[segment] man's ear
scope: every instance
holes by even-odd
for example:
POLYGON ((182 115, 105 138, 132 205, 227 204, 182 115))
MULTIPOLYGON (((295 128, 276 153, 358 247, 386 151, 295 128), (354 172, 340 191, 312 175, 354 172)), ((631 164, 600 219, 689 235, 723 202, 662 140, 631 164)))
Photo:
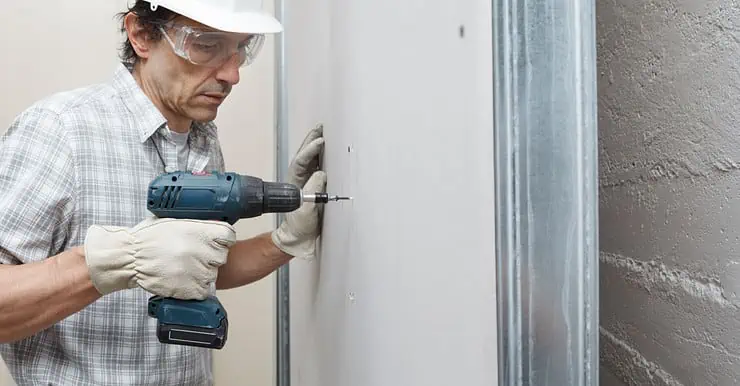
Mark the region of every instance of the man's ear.
POLYGON ((152 48, 152 40, 144 27, 139 22, 138 16, 133 13, 128 13, 124 18, 124 25, 127 32, 128 39, 136 54, 141 58, 148 58, 152 48))

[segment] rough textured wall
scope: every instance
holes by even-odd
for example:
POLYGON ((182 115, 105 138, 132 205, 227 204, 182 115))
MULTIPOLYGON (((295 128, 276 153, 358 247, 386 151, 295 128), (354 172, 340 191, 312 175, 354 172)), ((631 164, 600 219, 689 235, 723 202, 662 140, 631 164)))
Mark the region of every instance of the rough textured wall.
POLYGON ((601 347, 603 364, 628 384, 654 385, 701 384, 723 385, 740 384, 740 186, 740 8, 738 1, 694 0, 645 1, 641 0, 598 0, 597 7, 599 67, 600 186, 601 304, 601 347))

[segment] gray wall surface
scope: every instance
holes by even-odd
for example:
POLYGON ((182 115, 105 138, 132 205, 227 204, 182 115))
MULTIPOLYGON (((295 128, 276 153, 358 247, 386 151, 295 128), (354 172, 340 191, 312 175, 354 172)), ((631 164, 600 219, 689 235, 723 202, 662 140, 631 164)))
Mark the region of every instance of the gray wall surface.
POLYGON ((613 374, 611 372, 608 368, 601 366, 599 373, 599 381, 598 386, 624 386, 625 384, 617 377, 613 374))
POLYGON ((616 375, 630 385, 740 385, 740 254, 740 227, 736 226, 740 220, 740 135, 740 76, 738 60, 740 52, 740 9, 737 2, 697 0, 674 1, 597 1, 599 69, 600 170, 601 322, 602 362, 616 375))
POLYGON ((292 155, 308 129, 321 122, 325 127, 326 149, 324 160, 331 192, 353 196, 355 200, 326 206, 320 256, 312 260, 298 260, 291 262, 291 369, 293 386, 445 386, 452 385, 485 386, 497 384, 497 368, 494 219, 493 129, 491 5, 489 0, 424 2, 319 0, 295 1, 286 1, 286 47, 290 148, 292 155))

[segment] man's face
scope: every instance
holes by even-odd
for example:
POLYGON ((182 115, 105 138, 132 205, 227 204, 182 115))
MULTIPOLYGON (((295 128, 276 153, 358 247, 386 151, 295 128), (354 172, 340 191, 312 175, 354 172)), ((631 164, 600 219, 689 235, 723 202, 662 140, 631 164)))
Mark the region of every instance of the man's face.
POLYGON ((174 26, 161 26, 170 40, 165 37, 149 46, 149 52, 143 67, 146 74, 148 91, 169 114, 185 120, 206 121, 215 119, 219 107, 240 79, 239 71, 240 61, 239 54, 235 52, 236 47, 250 39, 250 35, 225 33, 217 31, 186 18, 180 17, 174 20, 174 26), (177 55, 172 45, 178 48, 178 38, 186 33, 187 27, 192 27, 195 31, 211 32, 196 40, 189 37, 187 41, 191 43, 186 45, 189 54, 196 60, 217 51, 231 53, 222 64, 219 60, 209 65, 195 64, 177 55))

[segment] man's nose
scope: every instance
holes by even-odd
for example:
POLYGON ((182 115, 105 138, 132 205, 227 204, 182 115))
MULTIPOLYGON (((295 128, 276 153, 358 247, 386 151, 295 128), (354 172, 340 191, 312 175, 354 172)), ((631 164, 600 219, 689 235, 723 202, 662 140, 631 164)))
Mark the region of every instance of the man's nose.
POLYGON ((239 57, 238 53, 235 53, 220 67, 216 75, 218 80, 226 82, 232 86, 238 84, 240 80, 239 67, 240 69, 239 61, 239 57))

